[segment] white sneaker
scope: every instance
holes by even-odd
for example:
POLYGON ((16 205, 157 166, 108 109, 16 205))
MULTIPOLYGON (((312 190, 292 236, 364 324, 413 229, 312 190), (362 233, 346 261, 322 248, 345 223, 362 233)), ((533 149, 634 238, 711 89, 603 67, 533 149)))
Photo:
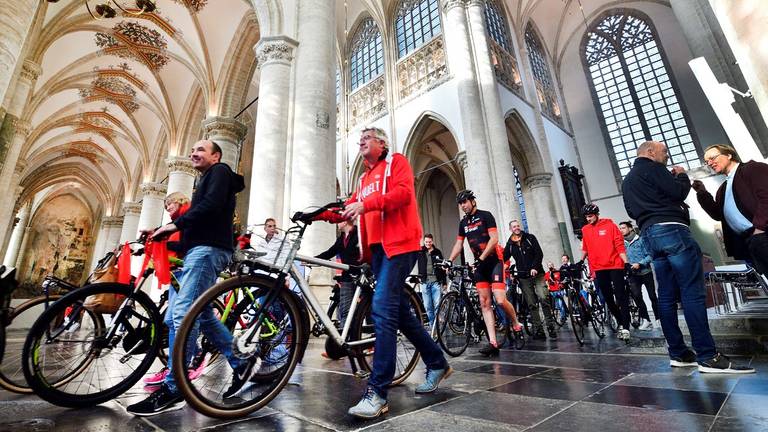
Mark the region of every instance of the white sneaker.
POLYGON ((630 337, 630 333, 629 330, 622 328, 624 327, 619 327, 618 334, 618 339, 626 341, 629 341, 630 337))
POLYGON ((648 331, 653 330, 653 324, 648 320, 642 319, 640 324, 638 328, 638 330, 643 331, 648 331))

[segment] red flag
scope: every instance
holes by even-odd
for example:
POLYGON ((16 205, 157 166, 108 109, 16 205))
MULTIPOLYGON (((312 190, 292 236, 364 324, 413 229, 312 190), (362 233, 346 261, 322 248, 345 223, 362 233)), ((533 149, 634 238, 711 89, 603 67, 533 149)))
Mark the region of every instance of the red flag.
POLYGON ((171 280, 170 273, 170 266, 167 247, 167 241, 163 240, 158 242, 153 242, 152 247, 152 252, 151 252, 156 276, 160 285, 165 285, 170 284, 171 280))
POLYGON ((118 283, 125 284, 130 283, 131 277, 131 255, 132 251, 127 241, 123 246, 118 260, 118 283))

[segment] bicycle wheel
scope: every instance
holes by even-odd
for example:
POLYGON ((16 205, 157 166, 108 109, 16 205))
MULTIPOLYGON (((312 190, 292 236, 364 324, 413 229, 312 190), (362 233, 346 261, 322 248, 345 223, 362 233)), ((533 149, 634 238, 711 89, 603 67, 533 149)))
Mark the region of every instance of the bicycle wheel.
POLYGON ((300 358, 308 336, 304 330, 302 311, 293 293, 280 287, 274 292, 275 279, 265 276, 255 275, 228 279, 209 288, 192 306, 177 332, 172 359, 173 365, 184 365, 174 369, 174 377, 185 400, 197 411, 208 416, 220 418, 239 418, 259 409, 271 401, 287 383, 300 358), (209 360, 202 375, 194 381, 190 381, 188 371, 191 366, 184 361, 192 357, 188 350, 196 346, 199 339, 195 326, 200 321, 200 333, 222 354, 209 360), (232 326, 231 330, 222 332, 218 324, 210 325, 211 313, 217 298, 227 295, 232 291, 248 301, 241 300, 236 308, 225 317, 224 327, 232 326), (252 362, 253 370, 251 377, 239 391, 230 397, 223 397, 232 382, 233 372, 232 363, 252 362), (275 293, 275 300, 265 307, 263 303, 269 293, 275 293))
POLYGON ((92 406, 115 398, 137 383, 156 358, 159 347, 159 330, 161 319, 156 307, 147 294, 141 291, 133 293, 133 288, 127 285, 114 283, 102 283, 85 286, 66 295, 48 308, 33 325, 24 344, 22 364, 24 375, 31 389, 40 397, 56 405, 75 408, 92 406), (110 326, 105 326, 100 313, 87 313, 82 304, 89 295, 103 294, 128 296, 118 312, 112 316, 110 326))
POLYGON ((435 325, 438 342, 443 350, 451 356, 455 357, 460 355, 465 351, 469 344, 470 336, 470 325, 467 315, 467 311, 462 300, 457 292, 450 292, 441 299, 435 319, 435 325))
POLYGON ((498 346, 501 347, 509 340, 510 334, 510 328, 509 321, 505 313, 497 306, 499 305, 494 304, 493 307, 495 327, 496 339, 498 346))
POLYGON ((630 321, 631 325, 634 329, 638 329, 640 325, 641 318, 640 317, 640 312, 638 307, 633 297, 630 296, 629 306, 630 314, 630 321))
POLYGON ((605 329, 604 318, 600 319, 598 311, 605 311, 599 303, 595 306, 594 304, 590 306, 590 321, 594 330, 600 339, 603 339, 605 336, 605 329), (597 309, 594 308, 597 307, 597 309))
POLYGON ((553 297, 554 301, 554 305, 553 309, 554 317, 556 324, 560 327, 564 326, 568 318, 568 310, 562 295, 558 295, 555 297, 553 297))
MULTIPOLYGON (((15 393, 26 394, 32 393, 24 377, 22 367, 22 354, 24 342, 27 333, 26 329, 7 329, 6 344, 2 356, 3 360, 0 364, 0 387, 15 393)), ((46 307, 62 297, 61 295, 49 295, 48 297, 40 296, 32 298, 13 309, 7 321, 9 327, 13 322, 20 323, 33 323, 46 307)))
POLYGON ((568 299, 571 306, 570 311, 570 320, 573 332, 579 344, 583 346, 584 344, 584 320, 583 309, 579 294, 574 291, 570 291, 568 294, 568 299))
MULTIPOLYGON (((420 354, 406 337, 398 331, 396 337, 396 361, 395 372, 390 386, 394 386, 404 382, 417 366, 420 354)), ((354 315, 348 341, 352 341, 375 338, 374 325, 370 319, 372 303, 372 295, 364 295, 354 315)), ((371 363, 373 358, 364 351, 374 346, 373 341, 369 344, 358 346, 356 351, 358 363, 363 370, 369 372, 373 369, 371 363)), ((410 312, 418 319, 423 316, 423 310, 420 302, 413 290, 409 287, 402 287, 410 302, 410 312)))

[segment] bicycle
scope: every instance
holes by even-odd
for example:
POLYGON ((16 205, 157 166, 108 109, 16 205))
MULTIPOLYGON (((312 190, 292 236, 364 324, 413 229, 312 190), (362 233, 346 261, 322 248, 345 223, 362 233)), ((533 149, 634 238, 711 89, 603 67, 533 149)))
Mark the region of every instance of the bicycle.
POLYGON ((522 288, 519 282, 519 278, 510 277, 508 280, 507 298, 513 306, 517 314, 518 320, 522 325, 526 334, 530 337, 533 337, 533 324, 531 310, 523 293, 522 288))
MULTIPOLYGON (((448 293, 444 295, 439 304, 435 320, 435 327, 437 331, 437 340, 443 350, 448 354, 454 357, 460 356, 467 348, 471 340, 478 343, 483 333, 487 333, 480 306, 479 296, 474 286, 471 267, 466 265, 458 266, 446 266, 451 288, 448 293)), ((496 325, 497 341, 510 339, 510 344, 517 349, 522 349, 526 343, 521 331, 515 333, 514 337, 509 334, 506 315, 497 307, 493 307, 496 325)))
MULTIPOLYGON (((184 365, 174 370, 178 387, 188 404, 204 415, 221 418, 235 418, 244 416, 265 406, 284 388, 297 364, 302 361, 310 333, 310 316, 324 325, 325 332, 345 350, 355 377, 364 378, 370 375, 371 367, 368 350, 374 345, 376 337, 370 315, 374 281, 369 265, 353 266, 298 254, 305 231, 313 221, 324 220, 324 212, 342 209, 341 203, 331 203, 306 213, 298 212, 291 218, 292 226, 287 229, 274 259, 269 261, 253 256, 243 256, 236 276, 212 286, 194 303, 178 330, 173 353, 173 363, 184 365), (252 363, 255 372, 247 383, 232 397, 224 397, 225 390, 232 378, 232 367, 220 359, 211 363, 204 374, 193 382, 188 377, 184 359, 188 357, 185 346, 200 315, 207 312, 214 300, 234 290, 244 290, 254 298, 238 316, 245 322, 233 329, 233 356, 252 363), (295 260, 306 264, 347 271, 352 275, 355 288, 351 307, 341 333, 336 328, 294 263, 295 260), (296 282, 298 293, 284 287, 289 279, 296 282)), ((402 334, 397 334, 396 369, 392 385, 402 384, 415 369, 420 356, 402 334)), ((409 312, 422 317, 423 311, 415 294, 403 281, 409 312)))
POLYGON ((10 307, 12 292, 17 288, 18 284, 15 279, 16 269, 11 267, 0 265, 0 363, 2 363, 6 345, 6 328, 11 322, 12 309, 10 307))
POLYGON ((597 293, 592 283, 588 280, 580 278, 583 274, 584 265, 583 261, 571 265, 566 269, 564 276, 561 272, 561 282, 565 289, 569 307, 571 327, 580 346, 584 346, 585 336, 584 328, 591 324, 595 332, 601 340, 605 335, 604 327, 605 311, 605 307, 599 302, 597 293))
POLYGON ((549 291, 548 300, 550 303, 550 308, 552 312, 554 321, 559 327, 563 327, 567 321, 569 316, 569 310, 565 300, 566 295, 565 290, 561 288, 556 291, 549 291))

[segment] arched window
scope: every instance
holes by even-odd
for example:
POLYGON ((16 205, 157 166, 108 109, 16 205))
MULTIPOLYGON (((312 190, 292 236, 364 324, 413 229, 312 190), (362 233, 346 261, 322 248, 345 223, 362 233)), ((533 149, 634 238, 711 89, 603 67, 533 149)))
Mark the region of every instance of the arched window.
POLYGON ((401 58, 430 40, 436 35, 441 32, 441 26, 439 9, 437 0, 401 0, 396 16, 395 23, 396 37, 398 49, 398 58, 401 58))
POLYGON ((558 122, 562 124, 562 119, 556 93, 548 64, 542 44, 538 35, 529 21, 525 31, 525 41, 529 60, 533 74, 538 98, 543 113, 558 122))
POLYGON ((352 39, 350 55, 350 75, 351 89, 354 90, 368 82, 372 79, 382 74, 384 70, 384 63, 381 32, 373 19, 369 17, 364 20, 358 28, 352 39))
POLYGON ((508 52, 512 52, 513 50, 509 35, 509 31, 502 10, 496 2, 495 0, 487 0, 485 3, 485 20, 488 34, 493 40, 508 52))
POLYGON ((590 29, 586 36, 583 51, 583 60, 590 75, 590 86, 596 107, 601 119, 606 141, 610 143, 622 178, 629 172, 638 144, 651 139, 665 142, 669 149, 671 163, 689 168, 700 165, 698 151, 694 143, 690 123, 680 104, 677 88, 669 75, 665 56, 658 43, 658 37, 647 19, 638 17, 636 13, 623 11, 605 17, 590 29))

